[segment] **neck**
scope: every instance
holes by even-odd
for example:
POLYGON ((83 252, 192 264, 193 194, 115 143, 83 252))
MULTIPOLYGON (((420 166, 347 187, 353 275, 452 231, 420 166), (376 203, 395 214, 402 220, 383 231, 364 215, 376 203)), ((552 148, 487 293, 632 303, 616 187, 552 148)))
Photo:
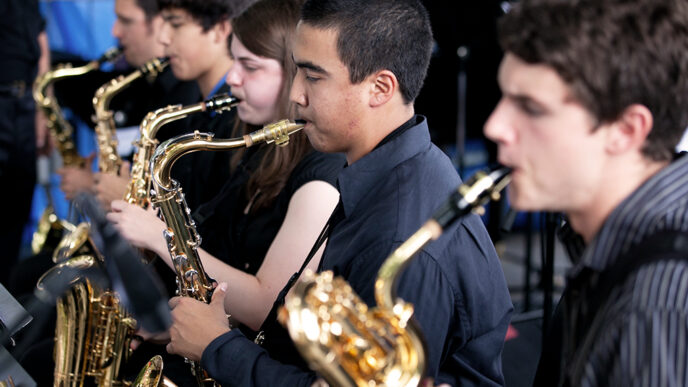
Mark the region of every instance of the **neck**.
POLYGON ((590 195, 591 199, 587 205, 577 210, 566 212, 573 229, 582 236, 586 243, 590 243, 597 234, 608 217, 617 206, 650 178, 670 163, 667 161, 659 162, 644 160, 641 156, 641 160, 627 160, 621 161, 622 165, 616 165, 621 168, 604 168, 600 170, 617 171, 617 173, 605 173, 602 179, 598 180, 599 184, 594 194, 590 195))
POLYGON ((207 96, 226 74, 233 62, 229 57, 223 56, 215 62, 213 66, 205 72, 200 75, 196 80, 203 97, 207 96))
POLYGON ((355 147, 345 152, 347 163, 350 165, 372 151, 384 138, 414 116, 414 109, 413 104, 384 105, 373 110, 367 120, 361 126, 360 134, 361 138, 358 142, 355 147))

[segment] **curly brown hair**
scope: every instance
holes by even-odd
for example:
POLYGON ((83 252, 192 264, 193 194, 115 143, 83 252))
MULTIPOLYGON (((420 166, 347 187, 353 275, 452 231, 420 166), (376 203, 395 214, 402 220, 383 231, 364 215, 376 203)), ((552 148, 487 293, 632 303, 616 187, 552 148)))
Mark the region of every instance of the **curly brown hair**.
POLYGON ((655 161, 670 160, 688 122, 688 2, 681 0, 524 0, 500 21, 499 34, 502 48, 531 64, 543 64, 552 67, 570 87, 575 98, 592 113, 599 123, 614 122, 631 104, 640 104, 648 108, 653 116, 654 125, 646 140, 642 150, 645 157, 655 161))

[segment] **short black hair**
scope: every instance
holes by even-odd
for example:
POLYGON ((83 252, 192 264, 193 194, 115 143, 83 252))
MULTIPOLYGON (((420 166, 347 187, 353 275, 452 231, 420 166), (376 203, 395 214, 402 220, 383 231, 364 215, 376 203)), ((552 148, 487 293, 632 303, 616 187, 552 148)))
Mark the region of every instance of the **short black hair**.
POLYGON ((335 29, 338 33, 337 48, 340 59, 348 68, 351 83, 360 83, 368 76, 379 70, 387 69, 394 73, 398 80, 405 104, 413 102, 421 90, 427 71, 433 44, 433 39, 428 12, 418 0, 307 0, 302 7, 301 21, 316 28, 335 29))
POLYGON ((191 15, 193 19, 201 25, 204 31, 207 31, 217 24, 221 22, 238 16, 256 0, 157 0, 157 4, 160 10, 175 8, 183 9, 191 15))
POLYGON ((542 64, 553 68, 571 89, 574 98, 590 111, 600 124, 616 121, 631 104, 641 104, 652 112, 654 125, 646 140, 642 151, 644 156, 655 161, 670 161, 688 122, 688 1, 678 0, 522 0, 499 23, 499 35, 502 48, 530 64, 542 64))
POLYGON ((156 0, 136 0, 136 4, 143 10, 147 21, 149 21, 159 14, 158 4, 156 0))

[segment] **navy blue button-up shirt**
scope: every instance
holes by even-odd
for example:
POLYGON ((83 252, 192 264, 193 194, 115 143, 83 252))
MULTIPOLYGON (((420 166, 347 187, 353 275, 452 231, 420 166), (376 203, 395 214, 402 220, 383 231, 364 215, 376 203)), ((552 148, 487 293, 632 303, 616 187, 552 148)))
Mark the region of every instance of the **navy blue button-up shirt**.
MULTIPOLYGON (((443 236, 423 249, 404 272, 398 284, 398 295, 414 305, 414 317, 421 329, 427 345, 428 376, 433 377, 436 383, 502 385, 501 351, 512 308, 501 266, 485 228, 477 216, 471 215, 447 228, 443 236)), ((431 143, 425 118, 417 115, 415 125, 394 137, 342 171, 337 178, 345 217, 333 229, 323 256, 321 267, 345 278, 360 297, 370 306, 375 306, 374 284, 379 268, 389 254, 419 228, 460 184, 460 179, 448 158, 431 143)), ((313 373, 277 363, 261 348, 254 345, 238 332, 232 331, 214 340, 204 351, 202 365, 222 385, 310 385, 316 377, 313 373)))

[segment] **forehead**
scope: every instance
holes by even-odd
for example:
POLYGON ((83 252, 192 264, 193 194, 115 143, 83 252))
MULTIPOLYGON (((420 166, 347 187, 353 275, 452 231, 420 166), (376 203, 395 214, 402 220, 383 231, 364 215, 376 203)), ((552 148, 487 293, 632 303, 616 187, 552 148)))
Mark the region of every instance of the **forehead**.
POLYGON ((347 68, 341 61, 337 49, 337 43, 338 33, 334 28, 326 29, 318 28, 302 22, 299 22, 296 29, 296 34, 293 51, 294 58, 297 63, 304 61, 310 62, 319 66, 331 73, 347 68))
POLYGON ((121 15, 129 17, 140 16, 145 16, 144 10, 138 6, 135 0, 116 0, 115 5, 115 12, 121 15))
POLYGON ((552 67, 542 64, 531 64, 524 61, 512 53, 507 53, 502 61, 500 65, 498 77, 499 84, 504 94, 509 95, 530 96, 538 99, 544 102, 566 101, 570 101, 572 96, 570 88, 552 67))

